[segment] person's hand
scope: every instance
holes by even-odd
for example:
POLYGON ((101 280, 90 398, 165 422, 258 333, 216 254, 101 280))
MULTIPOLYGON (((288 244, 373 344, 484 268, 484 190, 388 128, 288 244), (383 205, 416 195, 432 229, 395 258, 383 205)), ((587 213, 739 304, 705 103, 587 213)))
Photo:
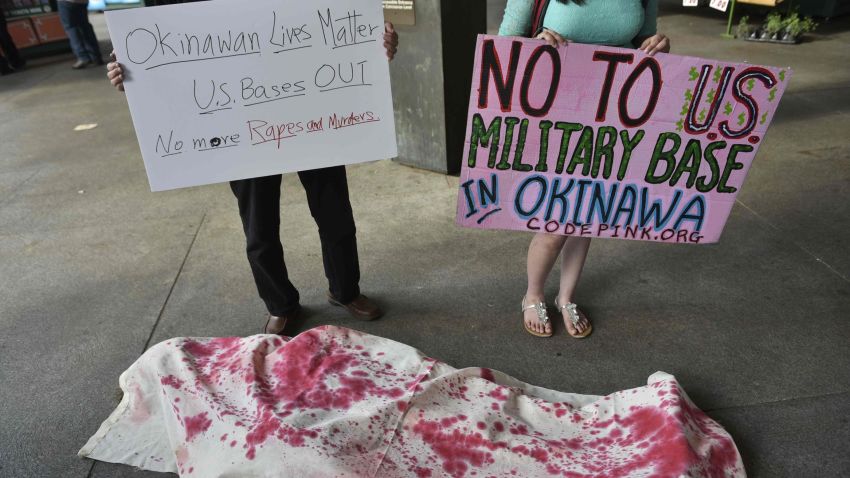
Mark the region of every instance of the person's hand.
POLYGON ((388 60, 392 60, 397 52, 399 42, 398 35, 394 29, 393 23, 387 22, 385 24, 385 32, 383 36, 386 53, 388 60))
POLYGON ((639 49, 651 56, 658 52, 669 53, 670 49, 670 42, 669 38, 662 34, 656 34, 645 39, 642 43, 639 49))
POLYGON ((113 86, 114 86, 120 91, 124 91, 123 81, 124 81, 122 66, 117 61, 114 49, 110 54, 110 61, 107 65, 107 77, 113 86))
POLYGON ((568 41, 558 33, 548 29, 544 29, 540 34, 535 37, 535 39, 540 39, 546 41, 550 46, 555 47, 565 45, 568 41))

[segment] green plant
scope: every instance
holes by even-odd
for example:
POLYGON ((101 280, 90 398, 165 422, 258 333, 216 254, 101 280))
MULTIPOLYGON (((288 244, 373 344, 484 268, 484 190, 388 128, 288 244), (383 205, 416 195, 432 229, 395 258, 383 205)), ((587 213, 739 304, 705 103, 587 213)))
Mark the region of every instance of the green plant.
POLYGON ((783 28, 783 22, 782 15, 777 12, 772 12, 767 15, 766 21, 764 25, 764 30, 771 35, 779 33, 783 28))
POLYGON ((750 32, 749 18, 748 16, 744 16, 740 18, 739 23, 736 29, 736 35, 740 38, 749 36, 750 32))
POLYGON ((810 16, 800 20, 800 34, 803 34, 813 32, 817 27, 818 25, 810 16))
POLYGON ((802 33, 801 28, 801 20, 797 12, 793 12, 786 17, 783 21, 783 30, 789 34, 794 37, 798 36, 802 33))

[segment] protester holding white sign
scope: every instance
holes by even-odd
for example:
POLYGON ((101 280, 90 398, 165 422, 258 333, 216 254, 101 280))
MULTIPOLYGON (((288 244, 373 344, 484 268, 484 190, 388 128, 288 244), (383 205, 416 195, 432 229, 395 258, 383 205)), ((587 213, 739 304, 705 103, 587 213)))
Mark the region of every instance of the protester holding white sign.
MULTIPOLYGON (((325 272, 329 282, 328 301, 361 320, 380 318, 382 310, 359 291, 360 276, 353 215, 350 203, 344 164, 394 156, 395 142, 388 69, 375 60, 385 56, 392 60, 399 42, 392 23, 384 23, 380 0, 353 0, 318 3, 283 2, 288 10, 269 0, 245 3, 223 1, 121 12, 107 17, 116 52, 106 74, 117 90, 126 90, 153 190, 228 180, 237 200, 247 242, 247 255, 259 294, 270 312, 263 333, 281 334, 301 310, 298 292, 288 277, 279 236, 281 175, 272 172, 297 171, 307 194, 309 207, 319 229, 325 272), (180 104, 186 85, 199 110, 193 113, 199 119, 177 125, 193 136, 185 141, 174 137, 175 129, 150 136, 159 126, 155 104, 178 117, 187 114, 180 104), (301 66, 317 60, 309 79, 265 81, 276 75, 300 73, 290 65, 301 66), (359 142, 375 142, 378 148, 355 158, 343 157, 340 151, 351 150, 350 157, 358 155, 359 142), (292 110, 314 108, 314 118, 291 118, 292 110), (204 124, 216 126, 212 139, 198 134, 204 124), (368 101, 374 108, 361 110, 338 109, 368 101), (342 97, 348 87, 375 92, 342 97), (222 134, 229 121, 245 130, 222 134), (350 72, 341 66, 345 55, 352 56, 350 72), (328 105, 341 105, 340 97, 349 102, 332 111, 328 105), (201 75, 220 79, 198 81, 201 75), (242 79, 231 80, 232 74, 242 75, 242 79), (186 25, 174 21, 184 17, 186 25), (185 161, 176 165, 173 158, 185 161)), ((178 0, 158 0, 157 5, 189 2, 178 0)))

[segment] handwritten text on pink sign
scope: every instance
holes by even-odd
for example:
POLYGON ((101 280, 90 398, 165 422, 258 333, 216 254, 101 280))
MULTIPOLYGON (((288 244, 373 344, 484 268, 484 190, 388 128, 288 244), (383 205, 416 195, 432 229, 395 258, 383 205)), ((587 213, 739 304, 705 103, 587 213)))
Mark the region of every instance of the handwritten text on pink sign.
POLYGON ((790 70, 662 54, 650 57, 638 51, 572 43, 556 49, 540 41, 479 35, 458 204, 458 223, 468 227, 522 230, 579 236, 687 243, 717 243, 735 200, 790 77, 790 70))

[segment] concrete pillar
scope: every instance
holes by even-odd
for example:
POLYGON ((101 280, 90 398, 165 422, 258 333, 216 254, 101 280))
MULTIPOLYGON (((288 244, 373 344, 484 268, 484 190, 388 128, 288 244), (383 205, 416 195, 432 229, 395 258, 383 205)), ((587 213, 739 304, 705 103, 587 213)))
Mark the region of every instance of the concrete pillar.
POLYGON ((415 0, 416 24, 412 26, 400 25, 396 27, 400 37, 399 54, 391 64, 391 72, 399 153, 398 161, 404 164, 439 172, 453 174, 459 174, 464 142, 466 119, 471 88, 471 76, 476 38, 487 31, 487 0, 415 0))

